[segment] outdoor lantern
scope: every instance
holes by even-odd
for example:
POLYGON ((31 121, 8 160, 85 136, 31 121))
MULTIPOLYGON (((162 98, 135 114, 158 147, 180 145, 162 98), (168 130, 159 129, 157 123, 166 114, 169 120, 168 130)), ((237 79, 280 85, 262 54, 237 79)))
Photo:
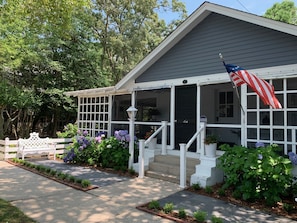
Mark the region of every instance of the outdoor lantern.
POLYGON ((134 108, 136 107, 131 106, 126 110, 129 118, 130 119, 134 118, 135 119, 138 109, 134 108))

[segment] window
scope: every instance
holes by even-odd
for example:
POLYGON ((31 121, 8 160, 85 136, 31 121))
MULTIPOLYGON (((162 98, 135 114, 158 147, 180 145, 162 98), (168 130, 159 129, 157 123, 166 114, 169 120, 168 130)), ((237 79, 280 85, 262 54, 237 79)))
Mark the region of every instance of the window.
POLYGON ((234 109, 233 98, 233 92, 231 91, 227 91, 229 92, 219 92, 219 117, 232 117, 234 116, 233 107, 234 109))

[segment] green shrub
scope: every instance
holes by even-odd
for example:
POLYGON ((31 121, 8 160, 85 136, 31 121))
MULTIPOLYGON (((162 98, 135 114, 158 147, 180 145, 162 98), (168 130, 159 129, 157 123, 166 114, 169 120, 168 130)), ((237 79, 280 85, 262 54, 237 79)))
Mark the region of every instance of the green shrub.
POLYGON ((193 216, 197 222, 201 223, 206 221, 207 213, 208 212, 200 211, 195 211, 193 214, 193 216))
POLYGON ((148 208, 151 209, 160 209, 160 205, 158 201, 154 200, 153 200, 148 204, 148 208))
POLYGON ((89 180, 84 179, 84 180, 81 181, 81 184, 83 188, 86 188, 90 186, 91 184, 89 180))
POLYGON ((186 212, 184 208, 180 208, 178 211, 178 217, 182 219, 185 219, 187 215, 186 216, 186 212))
POLYGON ((63 132, 57 132, 57 136, 60 138, 71 138, 76 136, 78 131, 78 127, 77 124, 72 124, 70 123, 68 124, 64 127, 63 132))
POLYGON ((23 165, 24 165, 25 161, 26 160, 19 159, 19 163, 23 165))
POLYGON ((223 220, 220 218, 213 215, 211 218, 211 222, 214 223, 223 223, 223 220))
POLYGON ((28 167, 32 168, 32 169, 36 167, 36 165, 32 163, 30 163, 28 167))
POLYGON ((285 203, 283 205, 283 209, 289 214, 294 208, 295 207, 291 204, 285 203))
POLYGON ((69 176, 69 181, 72 182, 76 182, 76 178, 73 176, 69 176))
POLYGON ((291 169, 292 171, 292 165, 290 160, 279 155, 278 152, 281 149, 276 145, 258 148, 249 148, 238 146, 231 147, 226 144, 220 147, 225 152, 219 159, 220 162, 218 166, 220 168, 224 171, 225 176, 225 187, 233 187, 236 197, 240 195, 243 200, 252 201, 259 199, 265 199, 267 205, 274 205, 287 190, 291 186, 292 178, 291 169))
POLYGON ((51 169, 49 173, 51 176, 55 176, 57 173, 57 171, 53 169, 51 169))
POLYGON ((205 192, 208 194, 212 194, 213 192, 213 190, 211 186, 206 186, 205 188, 205 192))
POLYGON ((51 172, 51 168, 49 167, 48 167, 44 170, 46 171, 44 172, 49 174, 51 172))
POLYGON ((113 168, 117 170, 127 170, 128 167, 129 155, 130 157, 129 150, 124 142, 121 142, 114 137, 110 137, 110 138, 104 140, 99 144, 99 148, 101 148, 102 154, 101 152, 102 160, 102 165, 104 168, 108 167, 113 168))
POLYGON ((82 183, 82 179, 76 179, 76 183, 81 184, 82 183))
POLYGON ((192 184, 192 188, 195 190, 200 190, 201 188, 200 184, 198 183, 194 183, 196 184, 192 184))
POLYGON ((66 174, 62 172, 58 172, 57 175, 58 178, 62 180, 66 179, 67 175, 66 174))
POLYGON ((163 208, 163 210, 166 214, 171 213, 172 213, 174 207, 173 203, 166 203, 163 208))
POLYGON ((225 196, 226 194, 224 188, 219 188, 218 193, 220 196, 225 196))
POLYGON ((39 171, 43 173, 45 173, 47 168, 48 167, 46 167, 42 165, 40 165, 39 171))

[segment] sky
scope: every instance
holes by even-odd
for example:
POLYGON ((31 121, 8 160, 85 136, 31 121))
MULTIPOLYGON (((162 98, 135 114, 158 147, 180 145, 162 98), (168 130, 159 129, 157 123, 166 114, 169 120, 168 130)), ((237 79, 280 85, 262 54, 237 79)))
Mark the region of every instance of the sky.
MULTIPOLYGON (((278 2, 282 2, 282 0, 208 0, 208 3, 209 2, 236 9, 254 14, 261 16, 266 12, 266 10, 272 7, 274 3, 278 2)), ((204 1, 205 0, 179 0, 184 3, 188 12, 188 16, 189 15, 199 7, 204 1)), ((169 13, 163 13, 159 16, 164 19, 168 22, 176 17, 177 17, 177 15, 169 13)), ((297 0, 294 0, 296 7, 297 5, 297 0)))

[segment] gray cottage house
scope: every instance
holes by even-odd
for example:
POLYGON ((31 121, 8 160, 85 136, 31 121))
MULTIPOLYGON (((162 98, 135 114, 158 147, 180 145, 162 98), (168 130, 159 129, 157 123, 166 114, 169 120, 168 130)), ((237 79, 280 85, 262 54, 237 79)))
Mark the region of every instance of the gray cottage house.
MULTIPOLYGON (((80 129, 88 130, 94 137, 99 131, 106 131, 111 136, 115 130, 130 128, 126 110, 131 106, 138 109, 131 135, 135 134, 140 139, 146 139, 161 126, 165 126, 166 134, 160 133, 156 135, 156 145, 149 149, 156 150, 147 162, 154 160, 155 156, 159 153, 179 156, 180 143, 187 143, 203 126, 206 135, 212 134, 218 136, 220 144, 227 143, 231 145, 237 144, 252 147, 258 142, 269 144, 276 143, 282 147, 285 155, 290 151, 296 152, 297 124, 297 26, 287 24, 207 2, 206 1, 158 46, 121 80, 115 86, 109 87, 68 92, 69 95, 78 97, 78 123, 80 129), (226 62, 243 67, 250 72, 267 81, 274 86, 276 97, 282 105, 282 109, 275 109, 263 104, 255 92, 245 85, 239 87, 239 99, 233 88, 228 74, 219 57, 219 53, 223 54, 226 62)), ((204 153, 203 137, 198 136, 187 150, 186 156, 199 160, 204 153)), ((191 183, 198 179, 191 176, 191 183)))

